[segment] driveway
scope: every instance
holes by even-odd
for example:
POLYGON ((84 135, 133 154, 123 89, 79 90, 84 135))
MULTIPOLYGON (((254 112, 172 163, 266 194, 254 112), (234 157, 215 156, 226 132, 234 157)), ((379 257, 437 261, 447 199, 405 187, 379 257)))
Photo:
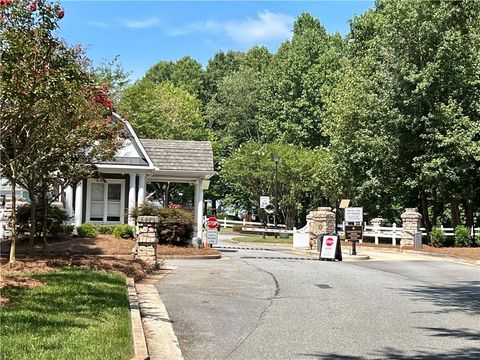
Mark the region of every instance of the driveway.
MULTIPOLYGON (((185 359, 385 359, 475 359, 480 358, 479 338, 480 324, 479 314, 480 284, 479 267, 422 257, 413 257, 374 260, 358 262, 321 262, 282 252, 272 247, 248 245, 249 250, 222 248, 224 257, 219 260, 174 260, 167 263, 179 267, 158 283, 157 288, 169 313, 185 359)), ((221 241, 220 246, 233 246, 221 241)))

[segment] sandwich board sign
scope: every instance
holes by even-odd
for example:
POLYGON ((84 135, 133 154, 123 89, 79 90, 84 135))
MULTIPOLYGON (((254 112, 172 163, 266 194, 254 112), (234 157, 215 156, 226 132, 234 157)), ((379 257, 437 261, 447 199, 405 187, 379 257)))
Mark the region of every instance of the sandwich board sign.
POLYGON ((320 255, 320 259, 330 259, 334 260, 336 258, 338 242, 338 235, 323 235, 321 248, 320 255))
POLYGON ((363 223, 363 207, 349 207, 345 208, 345 221, 348 223, 363 223))

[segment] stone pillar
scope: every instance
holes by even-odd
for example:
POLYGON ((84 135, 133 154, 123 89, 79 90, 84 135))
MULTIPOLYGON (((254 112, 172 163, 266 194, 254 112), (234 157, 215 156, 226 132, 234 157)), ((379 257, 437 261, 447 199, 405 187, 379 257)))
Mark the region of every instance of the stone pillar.
POLYGON ((311 211, 307 216, 307 220, 309 224, 310 239, 312 246, 315 242, 318 235, 326 234, 335 232, 335 214, 330 207, 320 207, 315 211, 311 211))
POLYGON ((83 201, 83 182, 81 179, 78 183, 77 181, 75 197, 75 215, 74 213, 75 221, 75 226, 79 226, 82 225, 83 201))
POLYGON ((135 225, 135 221, 133 217, 131 215, 131 211, 135 208, 136 192, 136 173, 130 173, 128 199, 128 224, 133 226, 135 225))
POLYGON ((133 250, 134 250, 134 257, 152 263, 156 263, 157 259, 157 254, 156 247, 158 242, 157 233, 157 225, 160 219, 156 216, 139 216, 137 219, 137 240, 136 245, 133 250))
POLYGON ((401 215, 403 232, 400 243, 400 247, 413 247, 414 245, 415 234, 421 231, 420 227, 422 216, 417 210, 417 208, 406 208, 404 213, 401 215))
POLYGON ((374 228, 380 228, 384 223, 384 219, 382 218, 375 218, 371 220, 371 223, 374 228))

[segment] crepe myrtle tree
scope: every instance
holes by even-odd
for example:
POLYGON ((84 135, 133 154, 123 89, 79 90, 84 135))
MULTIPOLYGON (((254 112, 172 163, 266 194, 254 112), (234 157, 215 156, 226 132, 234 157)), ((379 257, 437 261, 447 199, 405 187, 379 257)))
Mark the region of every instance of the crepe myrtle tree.
MULTIPOLYGON (((55 186, 67 186, 91 174, 95 169, 94 162, 112 157, 119 145, 121 124, 113 121, 108 89, 95 82, 95 78, 89 70, 89 62, 80 46, 71 47, 57 38, 55 34, 65 13, 60 4, 42 0, 35 1, 17 0, 0 0, 0 132, 1 136, 0 151, 0 171, 12 184, 13 195, 18 184, 28 190, 32 202, 31 219, 35 219, 35 204, 37 196, 41 196, 45 207, 47 197, 46 192, 55 186)), ((16 229, 16 198, 12 196, 12 237, 10 255, 10 262, 15 261, 15 242, 18 236, 16 229)), ((31 245, 35 232, 35 221, 31 221, 31 245)))

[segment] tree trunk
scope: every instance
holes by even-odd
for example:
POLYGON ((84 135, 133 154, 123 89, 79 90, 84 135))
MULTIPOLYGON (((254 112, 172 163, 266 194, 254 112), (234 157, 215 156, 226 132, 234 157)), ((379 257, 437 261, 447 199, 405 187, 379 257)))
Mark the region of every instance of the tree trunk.
POLYGON ((212 215, 216 217, 217 215, 216 199, 214 197, 212 200, 212 215))
POLYGON ((455 229, 461 222, 460 217, 459 202, 458 198, 455 198, 455 197, 451 199, 451 209, 452 227, 455 229))
POLYGON ((429 217, 428 208, 428 201, 427 196, 423 190, 420 193, 420 200, 422 217, 422 221, 423 225, 427 231, 427 233, 430 233, 432 229, 432 224, 429 217))
POLYGON ((33 249, 35 236, 36 222, 36 201, 35 194, 31 191, 29 191, 30 200, 31 200, 30 222, 29 246, 29 256, 33 258, 33 254, 34 250, 33 249))
POLYGON ((48 203, 45 189, 42 193, 43 216, 43 249, 44 253, 46 251, 47 243, 47 229, 48 209, 48 203))
POLYGON ((474 222, 474 209, 473 202, 470 200, 466 200, 464 201, 463 202, 463 206, 465 210, 465 226, 470 228, 473 226, 474 222))
POLYGON ((13 172, 12 189, 12 209, 11 222, 10 220, 11 226, 11 242, 9 260, 9 264, 11 264, 15 262, 17 233, 17 224, 16 201, 16 187, 15 172, 13 172))

